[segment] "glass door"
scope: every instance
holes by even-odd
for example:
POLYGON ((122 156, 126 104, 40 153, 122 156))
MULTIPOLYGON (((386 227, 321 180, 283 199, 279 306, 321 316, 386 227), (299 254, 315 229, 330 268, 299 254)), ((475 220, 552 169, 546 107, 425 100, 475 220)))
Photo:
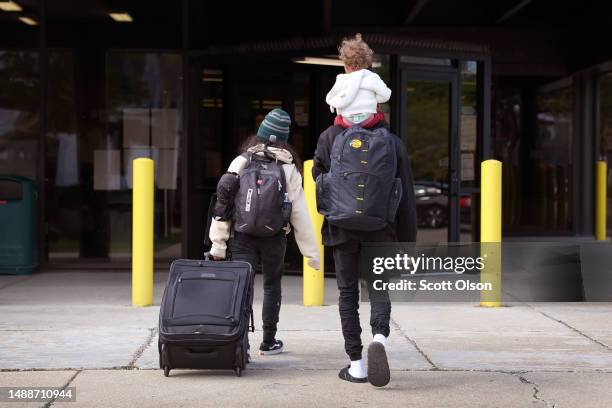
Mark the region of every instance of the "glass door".
POLYGON ((402 81, 401 114, 400 122, 401 134, 410 156, 415 186, 415 195, 417 202, 418 242, 459 242, 459 182, 458 167, 459 157, 458 134, 458 76, 456 72, 434 72, 412 69, 403 69, 401 77, 402 81))

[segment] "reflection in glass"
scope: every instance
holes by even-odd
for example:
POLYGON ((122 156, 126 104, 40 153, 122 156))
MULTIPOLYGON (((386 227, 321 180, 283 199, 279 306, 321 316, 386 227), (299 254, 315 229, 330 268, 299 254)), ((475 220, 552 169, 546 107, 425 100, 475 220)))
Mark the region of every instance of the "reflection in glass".
POLYGON ((524 109, 523 99, 518 89, 498 89, 496 95, 494 117, 493 135, 494 157, 502 162, 502 193, 503 197, 502 216, 503 231, 511 232, 522 224, 523 193, 523 184, 522 180, 525 164, 521 155, 521 147, 524 142, 524 127, 522 117, 524 109))
POLYGON ((79 140, 75 99, 74 60, 72 52, 67 50, 49 50, 49 68, 48 117, 46 141, 46 154, 47 194, 46 199, 47 245, 50 258, 55 259, 59 256, 66 258, 77 258, 79 254, 79 241, 81 229, 81 185, 84 175, 80 173, 79 150, 84 140, 79 140))
POLYGON ((476 233, 478 216, 477 211, 478 193, 470 192, 463 189, 478 187, 476 177, 479 163, 477 151, 478 137, 477 131, 478 127, 477 82, 477 61, 460 61, 460 158, 461 192, 459 200, 460 214, 460 240, 472 242, 477 240, 476 233))
POLYGON ((534 171, 530 188, 536 199, 530 217, 533 223, 548 230, 555 230, 561 232, 569 233, 572 227, 571 214, 572 214, 571 201, 572 185, 571 181, 572 169, 572 125, 573 99, 572 86, 546 91, 540 91, 536 97, 537 119, 537 133, 532 146, 531 156, 533 160, 534 171))
MULTIPOLYGON (((377 73, 389 88, 392 88, 391 82, 390 69, 390 60, 389 55, 385 54, 375 54, 373 59, 372 70, 373 72, 377 73)), ((384 113, 386 122, 391 124, 391 99, 386 103, 380 105, 380 110, 384 113)))
POLYGON ((412 80, 407 82, 405 119, 407 124, 405 137, 408 152, 411 158, 411 162, 415 184, 415 193, 417 201, 417 213, 419 229, 418 234, 418 240, 424 242, 446 242, 448 238, 448 216, 449 212, 448 195, 449 139, 450 95, 450 86, 449 82, 423 81, 416 81, 412 80))
MULTIPOLYGON (((205 68, 202 71, 201 82, 201 92, 202 98, 200 106, 200 113, 198 123, 198 139, 201 160, 196 161, 197 174, 204 178, 209 179, 206 183, 209 186, 208 191, 211 195, 215 188, 217 178, 222 175, 224 162, 223 158, 224 146, 223 106, 224 96, 224 78, 223 71, 219 69, 205 68)), ((203 188, 204 183, 200 183, 203 188)))
MULTIPOLYGON (((181 231, 179 161, 179 140, 182 124, 181 59, 179 54, 110 51, 102 58, 85 61, 77 60, 76 54, 67 50, 52 50, 49 54, 49 123, 47 135, 47 191, 48 247, 50 260, 86 258, 129 260, 131 251, 132 159, 139 157, 152 157, 155 161, 155 254, 157 258, 177 258, 181 252, 181 231), (76 75, 75 67, 78 63, 88 67, 76 75)), ((93 56, 82 56, 78 58, 97 58, 93 56)))
POLYGON ((40 131, 40 97, 38 52, 28 51, 0 51, 0 174, 22 175, 36 181, 38 154, 38 138, 40 131))
POLYGON ((129 254, 131 242, 130 238, 132 162, 137 157, 151 157, 155 162, 155 246, 156 256, 160 258, 175 258, 181 255, 181 223, 178 161, 179 157, 179 138, 182 124, 181 111, 182 98, 181 75, 181 58, 179 54, 143 53, 130 53, 116 51, 108 53, 106 62, 107 78, 107 93, 108 131, 105 143, 98 146, 98 150, 104 153, 98 174, 109 179, 111 200, 108 208, 110 219, 113 256, 122 256, 125 250, 129 254), (113 191, 112 179, 120 178, 120 191, 113 191), (108 155, 121 156, 122 160, 107 160, 108 155))

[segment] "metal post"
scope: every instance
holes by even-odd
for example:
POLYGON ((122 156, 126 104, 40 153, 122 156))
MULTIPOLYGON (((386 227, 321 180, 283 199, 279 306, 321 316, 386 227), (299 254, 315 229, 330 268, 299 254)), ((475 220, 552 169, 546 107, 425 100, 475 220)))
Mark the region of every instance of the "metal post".
POLYGON ((595 239, 599 241, 606 241, 606 218, 607 196, 607 165, 605 161, 596 161, 596 192, 595 231, 595 239))
POLYGON ((311 176, 313 164, 313 160, 304 161, 304 190, 308 209, 313 225, 315 234, 319 248, 321 263, 321 269, 318 271, 308 266, 306 257, 303 261, 303 302, 305 306, 322 306, 324 302, 324 250, 322 243, 321 229, 323 222, 323 216, 318 213, 316 203, 316 188, 315 183, 311 176))
POLYGON ((484 259, 484 268, 481 272, 481 283, 491 285, 492 290, 482 290, 480 305, 484 307, 501 307, 501 245, 502 201, 502 162, 495 160, 485 160, 481 165, 481 255, 484 259))
POLYGON ((40 134, 38 147, 37 174, 38 213, 37 214, 38 219, 37 242, 37 251, 36 258, 39 265, 44 266, 48 261, 47 240, 46 193, 47 189, 46 184, 46 146, 48 122, 48 111, 47 107, 49 74, 48 69, 49 65, 47 43, 47 0, 40 0, 39 25, 39 65, 40 69, 39 73, 40 99, 39 105, 40 129, 40 134))
POLYGON ((153 301, 153 244, 154 222, 154 161, 148 158, 138 158, 133 161, 133 198, 132 261, 132 304, 139 307, 152 305, 153 301))

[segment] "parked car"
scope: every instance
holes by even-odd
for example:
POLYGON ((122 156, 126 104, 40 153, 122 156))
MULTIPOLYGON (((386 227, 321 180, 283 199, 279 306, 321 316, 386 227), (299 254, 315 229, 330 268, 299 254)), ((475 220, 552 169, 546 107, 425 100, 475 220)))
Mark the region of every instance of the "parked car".
MULTIPOLYGON (((417 208, 417 218, 418 226, 424 228, 440 228, 448 225, 448 184, 437 182, 420 180, 422 181, 415 181, 414 185, 417 208)), ((462 214, 462 218, 469 219, 469 215, 471 204, 471 198, 470 194, 461 194, 459 201, 460 210, 462 214)))
POLYGON ((429 181, 416 181, 414 186, 417 210, 417 222, 419 227, 432 228, 439 228, 448 225, 448 189, 447 184, 429 181))

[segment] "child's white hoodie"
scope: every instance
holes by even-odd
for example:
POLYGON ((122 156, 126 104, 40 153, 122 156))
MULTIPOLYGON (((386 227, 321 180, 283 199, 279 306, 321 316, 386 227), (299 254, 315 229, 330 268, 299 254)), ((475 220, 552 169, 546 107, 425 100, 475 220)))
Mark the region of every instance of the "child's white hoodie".
POLYGON ((326 101, 330 106, 331 112, 336 111, 337 115, 347 116, 362 113, 376 113, 378 104, 387 102, 391 95, 391 91, 386 85, 379 75, 366 69, 337 75, 335 84, 326 96, 326 101))

